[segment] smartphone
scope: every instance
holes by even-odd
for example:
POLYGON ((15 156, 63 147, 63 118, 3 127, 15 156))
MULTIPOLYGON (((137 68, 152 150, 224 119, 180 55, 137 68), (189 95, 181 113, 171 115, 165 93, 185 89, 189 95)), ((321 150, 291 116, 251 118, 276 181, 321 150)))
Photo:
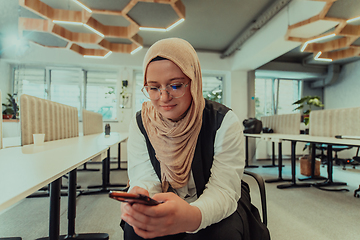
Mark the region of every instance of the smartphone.
POLYGON ((131 204, 136 203, 138 203, 152 206, 160 204, 161 203, 145 195, 141 194, 134 194, 125 192, 117 191, 110 191, 109 196, 109 197, 122 202, 127 202, 131 204))

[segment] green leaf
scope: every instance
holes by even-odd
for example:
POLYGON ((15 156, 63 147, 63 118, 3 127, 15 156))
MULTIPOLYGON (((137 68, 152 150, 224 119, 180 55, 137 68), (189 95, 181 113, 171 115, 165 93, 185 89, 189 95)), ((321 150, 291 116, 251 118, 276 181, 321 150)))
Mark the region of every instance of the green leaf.
POLYGON ((306 115, 310 114, 311 110, 309 109, 307 110, 306 110, 302 113, 305 115, 306 115))
POLYGON ((303 108, 305 106, 301 105, 296 108, 293 110, 299 110, 303 108))
POLYGON ((304 118, 304 123, 306 127, 309 123, 309 118, 304 118))

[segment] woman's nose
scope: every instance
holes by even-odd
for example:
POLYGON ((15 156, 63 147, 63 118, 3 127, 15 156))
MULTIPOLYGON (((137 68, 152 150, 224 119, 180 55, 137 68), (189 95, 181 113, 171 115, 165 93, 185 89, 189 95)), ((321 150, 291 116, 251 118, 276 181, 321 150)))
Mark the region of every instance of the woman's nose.
POLYGON ((164 101, 168 101, 172 99, 172 97, 167 90, 163 89, 161 90, 160 91, 160 100, 164 101))

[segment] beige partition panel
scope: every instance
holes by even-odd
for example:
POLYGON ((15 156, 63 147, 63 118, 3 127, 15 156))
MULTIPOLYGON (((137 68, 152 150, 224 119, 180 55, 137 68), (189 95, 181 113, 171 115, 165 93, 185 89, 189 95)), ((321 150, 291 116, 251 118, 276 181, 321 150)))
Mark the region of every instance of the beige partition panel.
MULTIPOLYGON (((2 117, 1 115, 0 124, 0 149, 4 148, 3 147, 3 142, 2 144, 3 140, 2 137, 3 139, 2 132, 2 117)), ((2 104, 2 99, 1 90, 0 92, 0 106, 2 106, 2 105, 1 102, 2 104)))
POLYGON ((82 110, 83 122, 83 134, 84 136, 87 135, 100 133, 104 132, 103 127, 103 116, 99 113, 97 113, 85 110, 82 110))
POLYGON ((360 136, 360 107, 355 108, 349 108, 337 109, 321 110, 311 111, 310 116, 310 121, 309 134, 315 136, 333 137, 337 135, 354 136, 360 136))
POLYGON ((45 141, 50 141, 80 136, 79 135, 78 118, 78 112, 77 108, 39 98, 24 94, 20 98, 20 103, 21 109, 20 113, 21 131, 21 145, 33 144, 33 134, 41 133, 45 133, 45 141))
POLYGON ((274 133, 287 134, 300 134, 300 123, 301 117, 300 113, 296 113, 294 114, 289 114, 277 115, 267 116, 261 117, 261 119, 263 127, 267 127, 273 129, 274 133))

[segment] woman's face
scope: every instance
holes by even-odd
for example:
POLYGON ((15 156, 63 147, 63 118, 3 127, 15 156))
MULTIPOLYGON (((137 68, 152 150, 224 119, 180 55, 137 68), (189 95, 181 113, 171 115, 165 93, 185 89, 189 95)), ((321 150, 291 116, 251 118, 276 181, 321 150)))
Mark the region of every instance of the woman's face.
POLYGON ((174 98, 164 90, 161 90, 161 97, 157 100, 151 100, 152 103, 157 111, 158 111, 165 117, 173 121, 177 121, 184 117, 186 112, 190 106, 192 101, 192 97, 190 91, 190 84, 191 80, 186 76, 176 64, 169 60, 161 60, 152 62, 148 66, 146 76, 146 85, 160 88, 165 89, 167 85, 177 83, 189 84, 185 89, 185 95, 179 98, 174 98))

